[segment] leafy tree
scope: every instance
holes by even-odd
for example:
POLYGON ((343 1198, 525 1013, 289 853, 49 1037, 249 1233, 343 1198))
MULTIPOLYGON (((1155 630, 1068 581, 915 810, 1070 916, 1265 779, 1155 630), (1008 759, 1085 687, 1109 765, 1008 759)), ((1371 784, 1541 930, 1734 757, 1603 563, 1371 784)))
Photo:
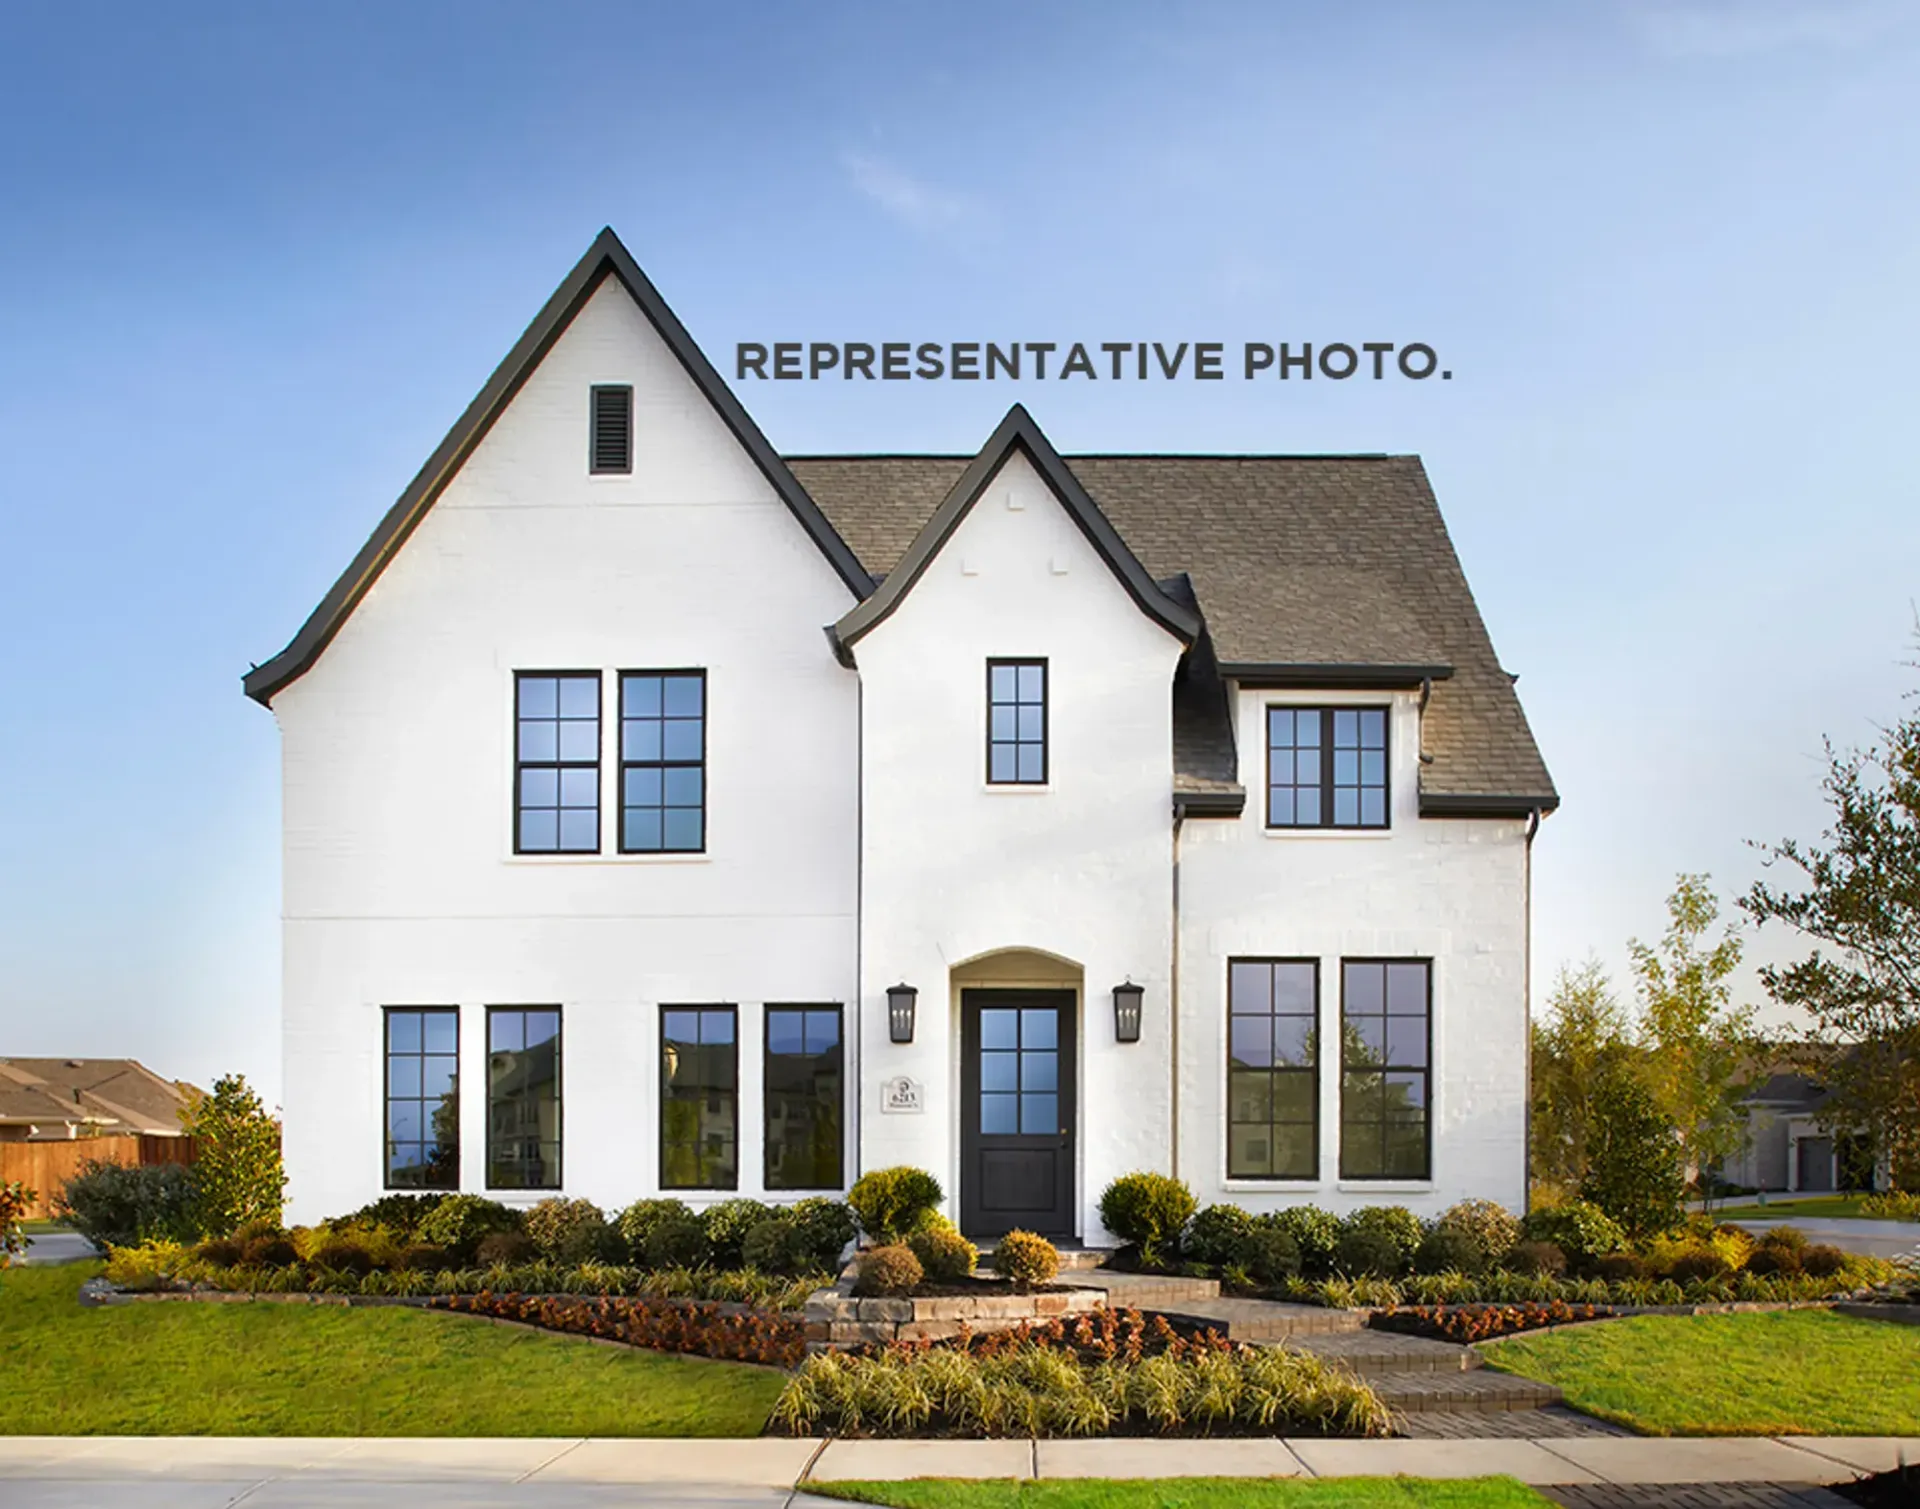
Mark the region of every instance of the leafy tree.
POLYGON ((1628 1053, 1626 1016, 1598 959, 1590 958, 1577 969, 1561 968, 1550 997, 1545 1019, 1533 1025, 1530 1156, 1532 1182, 1572 1190, 1586 1177, 1594 1117, 1594 1094, 1604 1069, 1628 1053))
POLYGON ((1617 1059, 1600 1070, 1591 1098, 1592 1121, 1588 1145, 1589 1161, 1579 1187, 1579 1195, 1609 1216, 1631 1237, 1638 1238, 1668 1231, 1682 1222, 1686 1188, 1681 1148, 1673 1125, 1646 1086, 1637 1066, 1617 1059))
POLYGON ((1827 771, 1822 783, 1832 814, 1822 842, 1804 844, 1793 839, 1762 847, 1769 864, 1796 873, 1793 886, 1757 882, 1740 904, 1758 923, 1783 922, 1816 946, 1808 957, 1787 967, 1765 967, 1760 974, 1775 999, 1805 1012, 1818 1062, 1809 1064, 1831 1093, 1820 1117, 1832 1131, 1863 1133, 1891 1167, 1897 1186, 1920 1190, 1920 710, 1914 710, 1866 748, 1839 752, 1826 743, 1827 771))
POLYGON ((248 1222, 263 1221, 279 1225, 286 1181, 281 1152, 279 1127, 242 1075, 230 1075, 216 1080, 211 1092, 197 1100, 182 1116, 187 1131, 198 1140, 198 1158, 193 1170, 197 1222, 202 1230, 217 1234, 229 1233, 248 1222))
POLYGON ((1681 875, 1668 902, 1669 926, 1657 948, 1634 939, 1629 945, 1637 987, 1648 1085, 1656 1104, 1678 1134, 1682 1151, 1710 1198, 1712 1172, 1744 1146, 1747 1122, 1738 1100, 1746 1088, 1755 1040, 1752 1006, 1734 1006, 1729 979, 1741 960, 1742 946, 1735 927, 1729 926, 1716 941, 1708 940, 1720 911, 1706 875, 1681 875))

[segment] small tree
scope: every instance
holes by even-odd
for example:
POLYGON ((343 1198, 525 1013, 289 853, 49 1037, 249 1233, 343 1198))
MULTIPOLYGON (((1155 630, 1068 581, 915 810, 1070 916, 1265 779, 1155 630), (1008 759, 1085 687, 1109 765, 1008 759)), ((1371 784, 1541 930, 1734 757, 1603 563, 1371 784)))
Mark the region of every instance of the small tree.
POLYGON ((1530 1171, 1532 1181, 1550 1183, 1569 1190, 1577 1187, 1586 1175, 1594 1116, 1593 1095, 1604 1070, 1627 1053, 1625 1014, 1599 961, 1591 958, 1577 969, 1562 968, 1556 980, 1544 1020, 1533 1027, 1530 1171))
POLYGON ((1674 1128, 1632 1066, 1617 1061, 1602 1071, 1593 1092, 1589 1161, 1578 1194, 1607 1214, 1635 1239, 1669 1230, 1680 1223, 1685 1209, 1685 1178, 1680 1144, 1674 1128))
POLYGON ((1685 1160, 1694 1170, 1709 1201, 1714 1170, 1743 1147, 1748 1133, 1740 1102, 1755 1044, 1752 1006, 1734 1006, 1728 981, 1743 953, 1736 930, 1730 926, 1709 946, 1707 939, 1718 917, 1718 904, 1706 875, 1682 875, 1667 903, 1670 921, 1658 949, 1635 939, 1629 945, 1638 989, 1643 1045, 1648 1049, 1647 1082, 1657 1105, 1678 1133, 1685 1160))
POLYGON ((187 1131, 198 1140, 198 1162, 194 1165, 195 1215, 201 1231, 223 1235, 250 1221, 280 1222, 286 1181, 280 1145, 280 1128, 242 1075, 231 1075, 216 1080, 211 1092, 194 1103, 182 1117, 187 1131))
POLYGON ((37 1198, 36 1192, 20 1182, 0 1181, 0 1268, 6 1268, 14 1255, 24 1251, 26 1245, 23 1225, 26 1213, 37 1198))

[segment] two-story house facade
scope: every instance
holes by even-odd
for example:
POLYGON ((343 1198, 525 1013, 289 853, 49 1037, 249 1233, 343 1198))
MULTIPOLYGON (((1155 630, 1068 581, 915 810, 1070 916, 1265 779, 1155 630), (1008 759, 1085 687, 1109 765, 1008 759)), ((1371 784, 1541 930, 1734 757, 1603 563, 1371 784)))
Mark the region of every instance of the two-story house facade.
POLYGON ((286 650, 244 678, 282 730, 284 1134, 293 1219, 339 1214, 389 1189, 462 1189, 523 1203, 559 1192, 615 1207, 642 1196, 791 1198, 846 1189, 863 1169, 910 1162, 938 1175, 963 1229, 1099 1241, 1098 1194, 1115 1175, 1151 1167, 1249 1207, 1525 1200, 1528 866, 1536 826, 1558 801, 1414 457, 1063 456, 1018 406, 973 456, 780 457, 617 239, 601 234, 286 650))

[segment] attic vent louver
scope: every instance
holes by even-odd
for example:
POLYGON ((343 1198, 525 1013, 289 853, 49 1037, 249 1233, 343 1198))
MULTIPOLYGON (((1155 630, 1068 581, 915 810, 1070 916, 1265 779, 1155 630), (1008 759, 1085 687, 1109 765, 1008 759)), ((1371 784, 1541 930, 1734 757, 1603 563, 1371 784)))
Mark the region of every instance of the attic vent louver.
POLYGON ((594 474, 624 474, 632 471, 632 387, 625 385, 596 385, 591 390, 590 471, 594 474))

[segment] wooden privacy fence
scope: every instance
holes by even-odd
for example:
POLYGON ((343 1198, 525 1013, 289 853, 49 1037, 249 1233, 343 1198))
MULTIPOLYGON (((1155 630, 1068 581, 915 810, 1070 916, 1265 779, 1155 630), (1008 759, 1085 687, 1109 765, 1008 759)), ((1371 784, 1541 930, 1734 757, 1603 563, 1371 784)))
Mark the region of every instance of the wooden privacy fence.
POLYGON ((198 1158, 195 1138, 134 1134, 63 1140, 19 1142, 0 1142, 0 1182, 19 1181, 35 1192, 38 1198, 27 1208, 27 1219, 49 1218, 62 1186, 88 1161, 97 1160, 125 1165, 190 1164, 198 1158))

